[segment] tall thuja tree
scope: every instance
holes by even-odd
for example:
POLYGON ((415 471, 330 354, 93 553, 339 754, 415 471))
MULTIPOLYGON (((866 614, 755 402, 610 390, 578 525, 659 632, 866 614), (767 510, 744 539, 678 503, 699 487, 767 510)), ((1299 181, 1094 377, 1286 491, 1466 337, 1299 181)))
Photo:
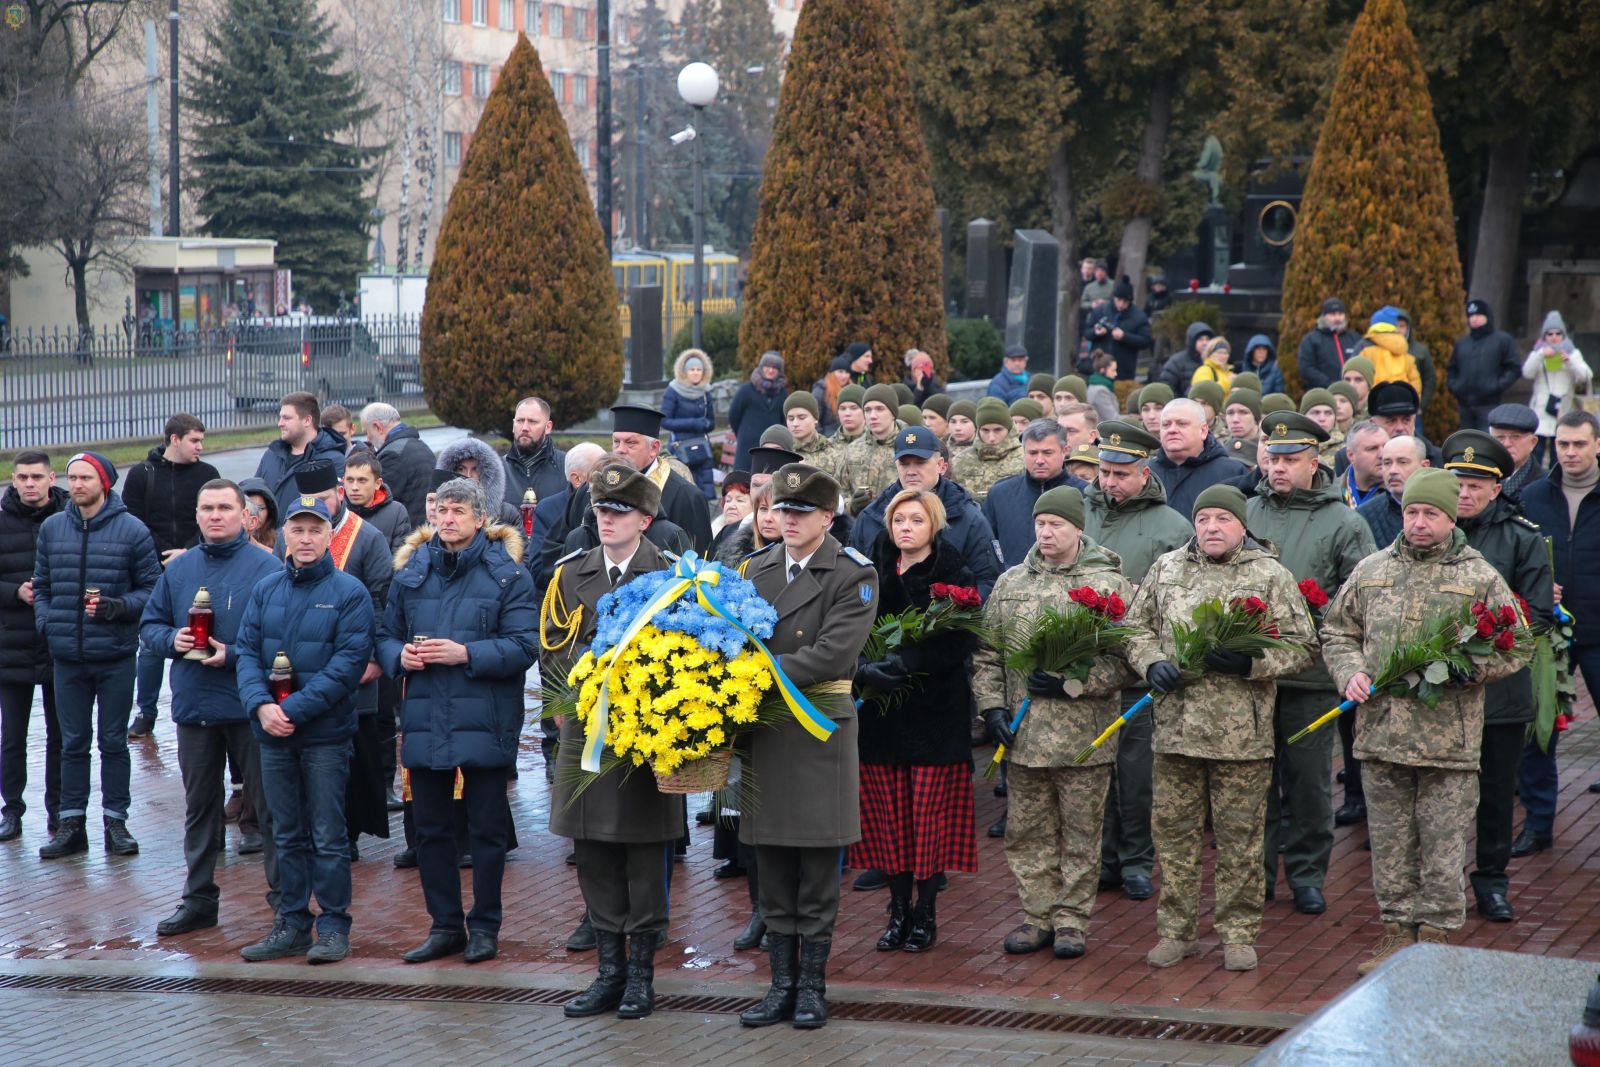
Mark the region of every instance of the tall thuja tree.
POLYGON ((423 314, 421 343, 423 387, 430 407, 445 422, 475 430, 507 433, 516 402, 536 386, 563 424, 578 423, 614 400, 620 387, 622 338, 609 260, 599 222, 565 124, 534 49, 521 34, 484 109, 442 221, 423 314))
POLYGON ((931 353, 942 377, 946 374, 940 250, 928 155, 921 137, 906 75, 906 59, 889 0, 809 0, 801 12, 779 101, 772 144, 766 159, 740 334, 740 361, 750 367, 762 351, 775 348, 785 356, 789 380, 802 387, 822 375, 832 357, 853 339, 867 341, 883 356, 877 364, 883 377, 898 377, 898 354, 913 345, 931 353))
POLYGON ((188 106, 196 117, 190 161, 204 231, 213 236, 276 239, 278 265, 293 270, 295 290, 316 305, 332 306, 341 290, 351 291, 366 262, 372 201, 366 190, 376 152, 352 145, 355 129, 375 112, 362 98, 351 75, 341 71, 342 56, 331 40, 331 25, 312 0, 227 0, 223 13, 205 32, 214 61, 199 68, 188 80, 188 106))
MULTIPOLYGON (((1418 339, 1440 357, 1465 329, 1462 278, 1444 158, 1420 55, 1401 0, 1369 0, 1345 47, 1307 179, 1292 256, 1285 272, 1279 351, 1293 352, 1303 333, 1314 326, 1324 297, 1341 295, 1359 324, 1381 305, 1394 304, 1409 309, 1418 339)), ((1447 390, 1439 389, 1424 419, 1428 434, 1439 441, 1456 425, 1455 404, 1447 390)), ((1282 361, 1288 388, 1297 395, 1300 385, 1296 360, 1282 361)))

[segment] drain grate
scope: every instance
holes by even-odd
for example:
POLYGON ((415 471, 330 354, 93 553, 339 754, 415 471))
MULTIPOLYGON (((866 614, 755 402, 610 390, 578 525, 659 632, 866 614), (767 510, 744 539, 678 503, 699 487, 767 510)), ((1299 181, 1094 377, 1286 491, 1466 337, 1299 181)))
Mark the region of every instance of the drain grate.
MULTIPOLYGON (((436 985, 392 985, 368 982, 180 977, 0 975, 0 990, 105 993, 167 993, 252 995, 301 998, 539 1006, 559 1006, 573 995, 572 990, 436 985)), ((993 1028, 1057 1034, 1254 1047, 1264 1047, 1285 1032, 1284 1027, 1029 1011, 1024 1008, 1009 1009, 929 1005, 895 1002, 832 1001, 829 1006, 831 1018, 860 1022, 993 1028)), ((667 994, 657 997, 657 1008, 676 1012, 735 1015, 756 1003, 753 998, 739 996, 667 994)))

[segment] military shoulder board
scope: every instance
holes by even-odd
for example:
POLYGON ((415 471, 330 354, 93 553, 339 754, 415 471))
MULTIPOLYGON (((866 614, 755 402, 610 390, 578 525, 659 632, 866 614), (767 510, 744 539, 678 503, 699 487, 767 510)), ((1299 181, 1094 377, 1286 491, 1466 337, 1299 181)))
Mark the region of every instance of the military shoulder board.
POLYGON ((1539 530, 1541 526, 1529 519, 1524 515, 1515 515, 1514 520, 1520 523, 1535 531, 1539 530))
POLYGON ((872 565, 870 560, 857 550, 852 547, 843 547, 842 553, 863 567, 871 567, 872 565))
POLYGON ((576 558, 582 555, 589 550, 579 548, 561 557, 557 560, 555 565, 559 566, 576 558))

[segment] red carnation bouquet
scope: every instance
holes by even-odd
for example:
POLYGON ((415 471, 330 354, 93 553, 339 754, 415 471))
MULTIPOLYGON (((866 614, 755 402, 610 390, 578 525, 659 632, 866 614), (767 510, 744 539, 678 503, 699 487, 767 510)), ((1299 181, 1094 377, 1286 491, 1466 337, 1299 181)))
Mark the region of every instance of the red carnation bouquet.
POLYGON ((942 583, 932 583, 929 587, 930 603, 926 609, 910 608, 902 612, 883 616, 877 620, 860 656, 869 661, 880 661, 906 644, 913 644, 939 633, 956 630, 978 633, 982 628, 982 598, 976 588, 942 583))
POLYGON ((1319 612, 1330 603, 1330 597, 1320 586, 1314 578, 1308 578, 1298 582, 1298 587, 1308 606, 1315 612, 1319 612))
POLYGON ((1096 657, 1120 649, 1135 630, 1122 623, 1128 606, 1118 593, 1100 593, 1088 585, 1069 590, 1070 607, 1062 610, 1046 607, 1037 617, 1015 621, 993 644, 1004 652, 1006 667, 1026 673, 1038 670, 1065 676, 1065 692, 1072 697, 1080 695, 1096 657))
POLYGON ((1204 661, 1206 653, 1220 650, 1231 651, 1257 658, 1274 649, 1305 649, 1302 643, 1282 637, 1276 624, 1272 622, 1268 603, 1253 595, 1223 602, 1219 597, 1200 602, 1193 610, 1190 623, 1174 622, 1174 632, 1177 648, 1176 662, 1187 683, 1205 674, 1204 661))

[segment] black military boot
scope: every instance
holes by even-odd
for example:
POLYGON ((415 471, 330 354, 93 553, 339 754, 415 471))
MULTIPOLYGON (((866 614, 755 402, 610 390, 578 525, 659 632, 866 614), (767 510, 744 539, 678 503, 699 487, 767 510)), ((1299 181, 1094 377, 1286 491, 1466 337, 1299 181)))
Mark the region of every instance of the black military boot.
POLYGON ((801 946, 798 984, 792 1025, 798 1029, 818 1029, 828 1022, 828 1009, 825 998, 826 986, 826 967, 831 949, 831 938, 806 938, 801 946))
POLYGON ((627 980, 627 972, 624 935, 597 929, 595 931, 599 961, 597 977, 585 991, 563 1005, 565 1016, 574 1018, 599 1015, 616 1009, 622 1000, 627 980))
POLYGON ((625 1019, 643 1018, 653 1013, 654 1001, 653 978, 653 960, 660 942, 660 935, 655 933, 632 934, 630 942, 624 994, 617 1008, 617 1017, 625 1019))
POLYGON ((797 936, 768 931, 771 974, 771 986, 761 1002, 740 1014, 740 1024, 749 1027, 766 1027, 792 1018, 795 1010, 797 984, 796 955, 799 940, 797 936))
POLYGON ((917 903, 911 914, 910 927, 904 946, 906 952, 923 952, 932 947, 937 941, 937 928, 935 904, 935 895, 926 891, 921 894, 917 903))
POLYGON ((88 851, 88 841, 85 826, 85 819, 81 816, 67 816, 61 818, 49 842, 40 848, 39 853, 41 859, 53 859, 88 851))

